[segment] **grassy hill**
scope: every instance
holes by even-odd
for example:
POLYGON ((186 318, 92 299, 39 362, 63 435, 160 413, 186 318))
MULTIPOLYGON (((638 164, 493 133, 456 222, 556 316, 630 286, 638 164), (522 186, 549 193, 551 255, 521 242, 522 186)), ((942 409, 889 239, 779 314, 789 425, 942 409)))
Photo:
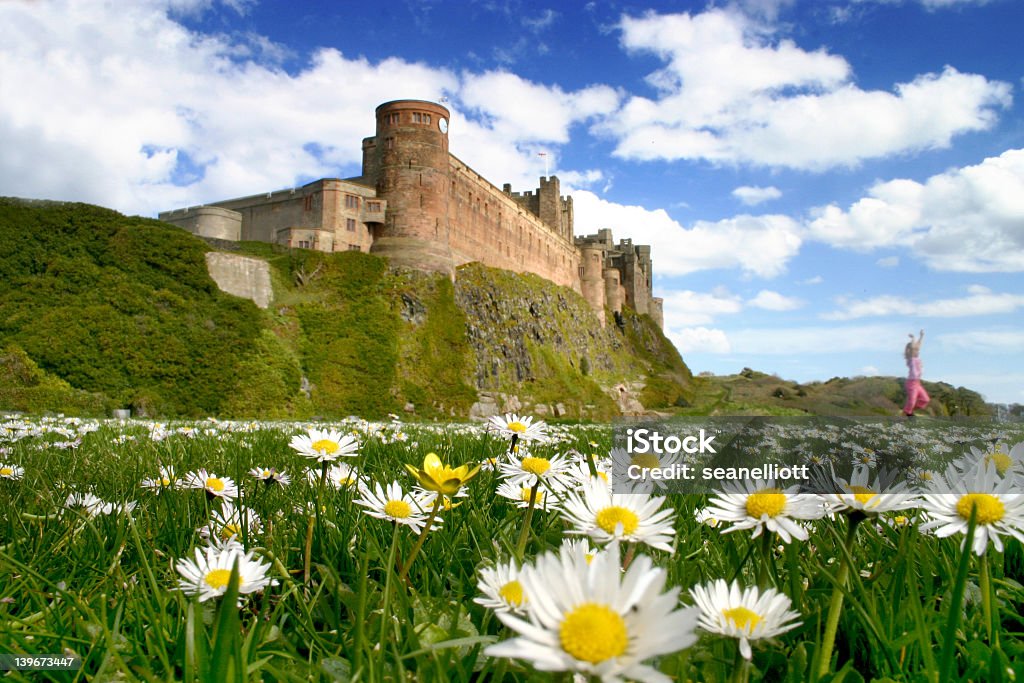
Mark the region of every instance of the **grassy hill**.
POLYGON ((667 408, 693 399, 689 369, 649 317, 628 315, 623 329, 602 326, 579 294, 533 276, 518 275, 473 264, 462 268, 455 283, 441 276, 390 270, 382 259, 357 252, 326 253, 286 249, 262 243, 209 243, 167 224, 82 204, 0 199, 0 409, 98 414, 125 406, 146 415, 287 418, 355 416, 378 417, 407 410, 420 417, 465 417, 483 393, 512 398, 525 409, 559 407, 562 416, 612 417, 620 411, 610 390, 636 391, 647 408, 667 408), (268 310, 220 291, 207 272, 205 254, 213 248, 265 259, 270 268, 275 300, 268 310))

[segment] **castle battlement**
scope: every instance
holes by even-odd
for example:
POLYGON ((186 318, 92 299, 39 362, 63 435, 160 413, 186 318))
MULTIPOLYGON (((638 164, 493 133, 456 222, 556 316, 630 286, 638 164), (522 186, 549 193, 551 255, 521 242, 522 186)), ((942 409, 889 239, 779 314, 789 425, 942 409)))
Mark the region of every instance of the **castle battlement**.
POLYGON ((382 255, 395 266, 455 275, 456 267, 474 261, 511 271, 533 273, 583 294, 604 324, 606 308, 618 313, 624 305, 661 320, 661 301, 651 296, 652 270, 649 245, 633 245, 630 239, 614 244, 610 229, 601 229, 597 235, 574 237, 572 196, 561 196, 558 176, 540 177, 537 189, 513 193, 510 183, 498 188, 448 151, 449 111, 438 103, 416 100, 397 100, 380 105, 376 111, 376 134, 362 140, 362 175, 348 179, 324 178, 305 185, 159 213, 160 219, 203 236, 232 240, 252 240, 323 251, 357 250, 382 255))

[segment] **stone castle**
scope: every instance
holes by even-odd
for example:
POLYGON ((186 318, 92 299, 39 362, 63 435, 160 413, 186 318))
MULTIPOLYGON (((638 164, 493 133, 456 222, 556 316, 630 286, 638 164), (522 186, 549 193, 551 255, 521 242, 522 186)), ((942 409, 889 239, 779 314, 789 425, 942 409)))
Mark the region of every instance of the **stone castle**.
POLYGON ((438 103, 399 99, 376 108, 376 135, 362 140, 362 175, 346 179, 321 179, 299 187, 159 213, 160 219, 205 237, 232 240, 252 240, 323 251, 359 250, 387 257, 392 265, 445 273, 453 277, 458 266, 473 261, 508 270, 533 273, 581 293, 604 324, 606 309, 618 318, 624 305, 663 324, 662 300, 652 296, 652 265, 650 248, 623 239, 616 245, 608 228, 590 236, 574 236, 572 197, 561 197, 558 177, 542 177, 536 191, 512 192, 510 184, 497 188, 449 152, 448 131, 449 111, 438 103))

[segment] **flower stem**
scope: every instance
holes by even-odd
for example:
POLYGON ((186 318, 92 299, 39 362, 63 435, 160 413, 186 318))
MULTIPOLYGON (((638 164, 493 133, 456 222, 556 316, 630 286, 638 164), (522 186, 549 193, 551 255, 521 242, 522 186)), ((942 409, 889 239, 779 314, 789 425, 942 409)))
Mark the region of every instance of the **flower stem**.
POLYGON ((859 516, 849 516, 848 521, 848 527, 839 568, 832 594, 822 644, 818 656, 817 674, 819 678, 825 675, 829 670, 841 611, 844 598, 844 591, 849 575, 854 540, 857 527, 863 518, 859 516))
MULTIPOLYGON (((989 561, 987 550, 979 559, 980 568, 979 583, 979 588, 981 593, 983 613, 983 617, 989 643, 991 646, 994 633, 992 615, 991 584, 989 561)), ((996 629, 995 634, 999 633, 996 629)))
POLYGON ((540 484, 539 477, 531 489, 527 510, 516 546, 516 555, 517 559, 521 560, 527 543, 531 526, 533 511, 535 507, 537 495, 540 484))
POLYGON ((977 506, 972 506, 971 514, 968 522, 968 526, 952 591, 943 647, 939 668, 938 683, 945 683, 951 679, 956 647, 957 634, 962 607, 963 598, 972 546, 976 525, 977 506))
POLYGON ((763 590, 769 587, 770 571, 770 565, 773 561, 772 544, 772 534, 766 531, 762 537, 762 561, 758 570, 757 584, 759 589, 763 590))
POLYGON ((750 662, 741 655, 739 640, 736 644, 737 648, 733 664, 733 668, 732 683, 748 683, 749 679, 750 666, 750 662))
POLYGON ((435 497, 434 504, 417 541, 413 548, 405 565, 399 574, 399 579, 404 582, 413 563, 421 548, 425 541, 426 537, 429 532, 443 501, 443 494, 437 492, 435 497))

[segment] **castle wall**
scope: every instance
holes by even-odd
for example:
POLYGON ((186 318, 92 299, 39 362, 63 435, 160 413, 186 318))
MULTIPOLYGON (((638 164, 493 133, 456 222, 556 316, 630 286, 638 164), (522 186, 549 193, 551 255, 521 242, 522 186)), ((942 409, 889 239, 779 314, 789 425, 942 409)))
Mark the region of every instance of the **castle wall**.
POLYGON ((206 254, 207 269, 211 277, 223 292, 252 300, 260 308, 268 308, 273 296, 268 263, 261 259, 245 257, 237 255, 211 251, 206 254))
MULTIPOLYGON (((451 233, 450 240, 455 266, 476 260, 488 266, 519 272, 531 272, 561 285, 581 291, 579 271, 580 255, 571 240, 559 234, 560 222, 553 229, 544 224, 539 217, 528 210, 522 202, 500 190, 454 156, 450 156, 450 177, 451 187, 448 214, 451 233)), ((549 185, 557 196, 557 178, 550 178, 549 185)))
POLYGON ((580 273, 581 293, 597 314, 603 326, 606 322, 605 315, 606 293, 606 286, 603 277, 603 268, 604 258, 602 249, 597 245, 584 245, 580 247, 581 261, 580 273))
POLYGON ((158 215, 160 220, 174 224, 200 236, 235 241, 240 239, 242 223, 242 216, 238 212, 214 206, 202 206, 164 212, 158 215))

